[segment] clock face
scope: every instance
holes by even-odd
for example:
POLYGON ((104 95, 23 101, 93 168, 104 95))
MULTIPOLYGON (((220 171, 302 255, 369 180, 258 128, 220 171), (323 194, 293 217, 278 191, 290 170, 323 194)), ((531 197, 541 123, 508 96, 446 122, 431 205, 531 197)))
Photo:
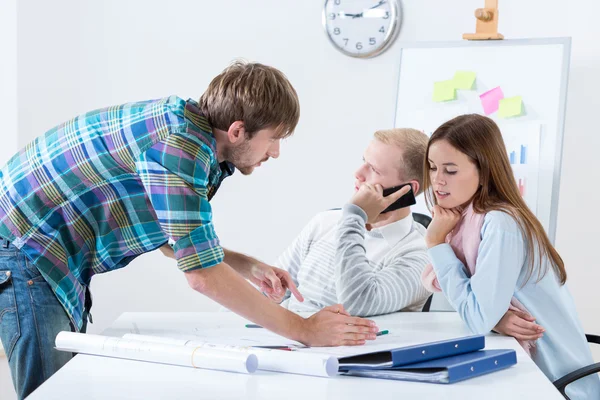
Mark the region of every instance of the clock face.
POLYGON ((330 40, 335 47, 346 55, 362 58, 372 57, 384 51, 397 35, 400 25, 400 9, 398 5, 398 0, 326 0, 323 11, 323 25, 330 40))

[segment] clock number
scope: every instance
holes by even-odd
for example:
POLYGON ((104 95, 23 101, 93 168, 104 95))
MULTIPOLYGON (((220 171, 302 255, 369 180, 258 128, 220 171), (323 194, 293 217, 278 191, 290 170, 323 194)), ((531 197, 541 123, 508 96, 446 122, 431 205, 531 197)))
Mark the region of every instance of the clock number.
POLYGON ((335 0, 334 3, 336 5, 340 5, 341 4, 341 0, 335 0))
POLYGON ((337 28, 337 26, 334 30, 334 34, 337 35, 339 35, 341 32, 340 28, 337 28))
POLYGON ((369 40, 369 44, 371 45, 375 45, 376 43, 376 39, 372 37, 370 37, 369 40))
POLYGON ((329 15, 329 19, 331 20, 335 20, 336 16, 336 14, 334 13, 330 13, 329 15))
POLYGON ((385 17, 384 15, 383 19, 388 19, 390 15, 388 10, 387 12, 386 10, 385 17))
POLYGON ((346 47, 348 43, 349 39, 347 38, 342 39, 346 42, 345 43, 344 47, 346 47))
POLYGON ((357 50, 361 50, 363 47, 361 42, 357 42, 356 44, 356 48, 357 50))
POLYGON ((379 32, 384 33, 385 33, 384 26, 382 26, 379 30, 379 32))

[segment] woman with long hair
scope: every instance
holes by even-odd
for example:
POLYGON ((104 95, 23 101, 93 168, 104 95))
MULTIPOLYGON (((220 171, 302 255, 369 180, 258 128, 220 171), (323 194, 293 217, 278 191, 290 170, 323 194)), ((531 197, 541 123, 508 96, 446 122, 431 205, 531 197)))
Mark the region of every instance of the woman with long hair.
MULTIPOLYGON (((500 130, 492 120, 480 115, 472 114, 457 117, 443 124, 431 136, 426 153, 424 181, 426 200, 433 214, 433 219, 427 230, 426 239, 432 266, 423 273, 423 283, 431 290, 440 289, 473 333, 486 334, 499 325, 502 319, 511 312, 524 316, 535 316, 537 334, 523 337, 519 342, 543 372, 553 381, 593 361, 572 297, 566 285, 567 275, 563 261, 551 242, 539 221, 523 200, 515 181, 500 130)), ((579 380, 568 387, 567 392, 571 399, 600 399, 600 382, 596 374, 579 380)))

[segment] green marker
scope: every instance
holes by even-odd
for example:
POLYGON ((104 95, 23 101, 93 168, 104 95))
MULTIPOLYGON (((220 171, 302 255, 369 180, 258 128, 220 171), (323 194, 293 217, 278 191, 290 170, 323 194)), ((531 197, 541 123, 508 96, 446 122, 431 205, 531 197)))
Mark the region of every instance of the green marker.
POLYGON ((376 336, 380 336, 385 335, 389 333, 389 330, 382 330, 384 331, 380 331, 376 333, 376 336))

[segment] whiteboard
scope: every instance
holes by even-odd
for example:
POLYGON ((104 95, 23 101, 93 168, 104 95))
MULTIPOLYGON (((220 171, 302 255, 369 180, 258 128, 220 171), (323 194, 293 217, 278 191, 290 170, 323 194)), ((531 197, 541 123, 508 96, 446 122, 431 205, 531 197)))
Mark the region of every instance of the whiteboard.
MULTIPOLYGON (((487 115, 499 125, 506 143, 508 153, 519 162, 519 149, 523 149, 526 143, 519 143, 520 138, 531 143, 534 149, 537 141, 537 154, 531 154, 535 160, 530 160, 522 180, 529 185, 523 188, 525 200, 541 222, 553 244, 555 239, 567 89, 571 39, 567 38, 504 40, 499 41, 418 43, 402 45, 397 84, 397 100, 394 126, 421 129, 429 135, 444 122, 458 115, 470 113, 485 114, 480 98, 481 94, 496 87, 501 87, 505 97, 522 96, 523 104, 523 115, 502 119, 497 112, 487 115), (456 71, 469 71, 477 73, 475 83, 471 90, 456 90, 456 100, 441 102, 433 101, 434 82, 452 79, 456 71)), ((412 210, 430 215, 425 205, 422 195, 412 210)), ((515 177, 520 183, 520 169, 524 166, 514 165, 515 177)))

